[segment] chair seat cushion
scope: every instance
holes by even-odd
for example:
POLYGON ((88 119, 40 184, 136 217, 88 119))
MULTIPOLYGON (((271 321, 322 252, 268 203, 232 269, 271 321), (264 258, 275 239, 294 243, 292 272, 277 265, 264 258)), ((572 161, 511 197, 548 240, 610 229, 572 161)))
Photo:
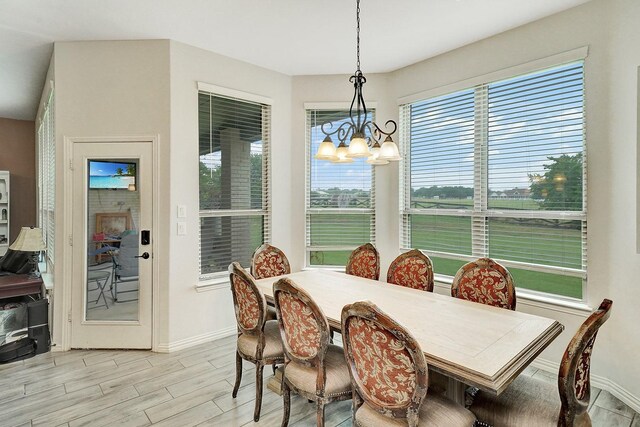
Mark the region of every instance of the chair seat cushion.
MULTIPOLYGON (((330 344, 327 349, 324 361, 326 372, 326 380, 325 397, 332 397, 347 394, 351 394, 351 382, 347 365, 342 348, 338 346, 330 344)), ((317 368, 313 367, 308 367, 292 361, 286 365, 284 374, 287 380, 296 388, 311 394, 315 394, 316 388, 317 368)))
MULTIPOLYGON (((264 330, 265 338, 265 347, 263 351, 263 359, 284 358, 283 353, 281 337, 277 321, 273 320, 265 322, 264 330)), ((238 337, 237 344, 238 351, 243 355, 255 359, 258 341, 258 337, 253 335, 242 334, 238 337)))
MULTIPOLYGON (((448 427, 469 427, 473 426, 476 419, 474 415, 468 410, 441 395, 433 394, 428 394, 424 400, 420 409, 419 416, 419 426, 448 427)), ((357 410, 355 417, 356 421, 355 425, 362 427, 377 427, 381 426, 400 427, 404 427, 407 425, 405 419, 395 419, 381 414, 372 408, 367 403, 363 403, 361 407, 357 410)))
POLYGON ((521 374, 500 396, 493 396, 480 391, 469 409, 477 416, 478 420, 488 423, 495 427, 520 425, 525 426, 557 426, 561 406, 558 389, 556 385, 521 374))

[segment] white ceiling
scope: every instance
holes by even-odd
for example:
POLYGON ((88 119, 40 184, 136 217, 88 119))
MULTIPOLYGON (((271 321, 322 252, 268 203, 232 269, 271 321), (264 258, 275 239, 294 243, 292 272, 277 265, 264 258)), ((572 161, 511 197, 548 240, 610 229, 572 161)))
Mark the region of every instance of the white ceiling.
MULTIPOLYGON (((0 118, 34 119, 54 41, 91 40, 172 39, 290 75, 352 73, 355 68, 355 0, 155 0, 0 0, 0 118)), ((366 73, 391 71, 586 2, 580 0, 361 0, 361 68, 366 73)))

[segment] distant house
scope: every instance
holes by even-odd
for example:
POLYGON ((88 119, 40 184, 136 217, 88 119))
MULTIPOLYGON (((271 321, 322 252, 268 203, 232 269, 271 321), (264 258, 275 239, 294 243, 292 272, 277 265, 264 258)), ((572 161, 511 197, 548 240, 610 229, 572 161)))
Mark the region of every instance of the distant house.
POLYGON ((513 188, 515 189, 506 190, 499 192, 492 192, 488 195, 490 199, 499 199, 516 200, 529 199, 531 195, 531 192, 529 188, 513 188))

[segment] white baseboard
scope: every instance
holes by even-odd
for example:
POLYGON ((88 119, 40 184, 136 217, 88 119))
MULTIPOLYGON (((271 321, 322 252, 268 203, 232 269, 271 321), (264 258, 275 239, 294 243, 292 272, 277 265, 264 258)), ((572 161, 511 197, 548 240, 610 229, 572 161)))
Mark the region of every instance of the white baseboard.
MULTIPOLYGON (((606 390, 614 396, 623 402, 636 412, 640 414, 640 398, 634 395, 626 389, 618 384, 603 376, 591 374, 591 385, 602 390, 606 390)), ((544 359, 539 358, 530 364, 534 367, 557 375, 559 368, 559 363, 554 362, 544 359)))
POLYGON ((191 337, 168 343, 161 343, 156 347, 155 351, 162 353, 168 353, 178 351, 204 343, 237 334, 237 326, 233 326, 228 328, 191 337))

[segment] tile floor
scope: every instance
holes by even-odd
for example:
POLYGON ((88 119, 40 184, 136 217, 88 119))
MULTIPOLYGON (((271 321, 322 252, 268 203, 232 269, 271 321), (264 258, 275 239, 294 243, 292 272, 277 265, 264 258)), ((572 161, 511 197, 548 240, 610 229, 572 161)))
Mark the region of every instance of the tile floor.
MULTIPOLYGON (((231 392, 235 374, 235 337, 229 337, 174 353, 163 354, 140 351, 87 351, 79 350, 63 353, 48 353, 20 362, 0 366, 0 426, 111 426, 115 425, 124 426, 280 426, 282 414, 282 398, 265 387, 260 422, 255 424, 252 419, 255 394, 255 377, 253 365, 246 364, 240 391, 236 399, 232 399, 231 392)), ((606 391, 592 390, 592 404, 590 411, 594 426, 609 426, 640 427, 640 416, 606 391)), ((291 426, 315 426, 315 407, 304 399, 292 395, 291 426)), ((351 402, 347 401, 328 405, 326 412, 326 425, 344 427, 351 426, 351 402)), ((527 369, 524 374, 555 382, 553 375, 534 369, 527 369)), ((265 376, 271 376, 271 369, 265 369, 265 376)))

